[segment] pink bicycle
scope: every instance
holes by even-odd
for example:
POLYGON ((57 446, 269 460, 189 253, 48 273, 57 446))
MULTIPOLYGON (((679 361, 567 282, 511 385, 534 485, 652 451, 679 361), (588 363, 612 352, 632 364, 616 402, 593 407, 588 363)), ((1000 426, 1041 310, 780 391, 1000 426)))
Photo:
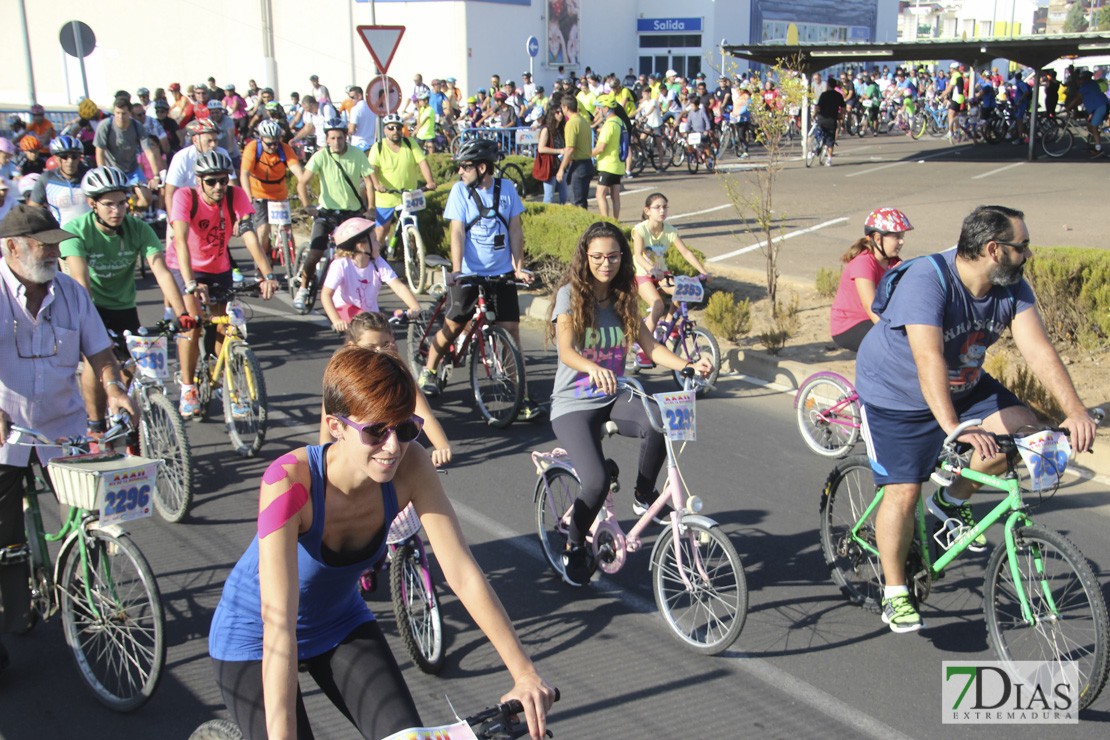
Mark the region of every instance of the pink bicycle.
POLYGON ((832 458, 844 458, 860 438, 861 418, 858 394, 850 381, 835 372, 823 371, 811 375, 802 383, 795 397, 795 408, 798 427, 803 439, 811 450, 820 455, 832 458))

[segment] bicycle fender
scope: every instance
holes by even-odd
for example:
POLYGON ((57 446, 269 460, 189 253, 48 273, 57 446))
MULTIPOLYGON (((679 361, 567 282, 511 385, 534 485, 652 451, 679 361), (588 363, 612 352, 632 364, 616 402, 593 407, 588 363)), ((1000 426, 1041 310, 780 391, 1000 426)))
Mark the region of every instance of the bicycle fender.
MULTIPOLYGON (((716 521, 703 515, 687 513, 680 516, 680 524, 684 525, 689 524, 696 524, 708 529, 719 525, 716 521)), ((671 532, 669 528, 657 538, 652 550, 651 556, 649 560, 649 570, 655 567, 657 552, 671 537, 671 532)))
POLYGON ((120 524, 109 524, 105 525, 100 523, 98 519, 89 523, 86 528, 90 531, 97 531, 102 532, 110 536, 117 537, 128 534, 128 531, 123 528, 120 524))

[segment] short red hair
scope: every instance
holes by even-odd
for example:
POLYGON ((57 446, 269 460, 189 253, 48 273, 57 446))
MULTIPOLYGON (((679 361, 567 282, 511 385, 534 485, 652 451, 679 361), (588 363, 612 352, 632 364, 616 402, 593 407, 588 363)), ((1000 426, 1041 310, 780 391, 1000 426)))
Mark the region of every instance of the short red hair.
POLYGON ((376 423, 394 424, 411 418, 415 412, 416 384, 403 361, 391 354, 378 352, 355 345, 348 345, 338 350, 328 363, 323 379, 324 413, 376 423))

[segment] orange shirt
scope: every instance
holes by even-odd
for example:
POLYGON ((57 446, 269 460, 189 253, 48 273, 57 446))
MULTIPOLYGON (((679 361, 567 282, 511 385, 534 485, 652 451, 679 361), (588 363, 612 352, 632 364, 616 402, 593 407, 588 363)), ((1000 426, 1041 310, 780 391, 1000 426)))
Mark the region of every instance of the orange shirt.
POLYGON ((352 98, 348 97, 338 106, 338 111, 341 113, 349 111, 353 107, 357 101, 352 98))
POLYGON ((44 118, 40 123, 33 120, 27 126, 27 131, 37 137, 42 144, 40 151, 44 152, 48 151, 48 146, 50 142, 56 135, 55 129, 50 121, 44 118))
POLYGON ((289 145, 283 142, 280 145, 285 155, 285 163, 281 162, 281 157, 278 153, 271 154, 262 149, 261 156, 256 156, 260 147, 257 138, 244 146, 242 160, 242 169, 250 172, 250 196, 255 199, 282 201, 290 199, 286 184, 287 164, 298 161, 296 153, 289 145))

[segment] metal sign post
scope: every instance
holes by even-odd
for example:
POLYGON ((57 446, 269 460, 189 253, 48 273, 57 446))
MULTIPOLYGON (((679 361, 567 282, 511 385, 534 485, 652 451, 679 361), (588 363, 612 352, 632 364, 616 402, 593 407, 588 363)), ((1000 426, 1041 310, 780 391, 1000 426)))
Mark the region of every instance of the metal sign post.
POLYGON ((96 40, 95 35, 90 27, 81 21, 70 21, 62 26, 59 36, 60 43, 64 51, 71 56, 76 57, 79 61, 84 96, 89 98, 89 93, 84 59, 95 50, 96 40))
POLYGON ((534 36, 530 36, 526 41, 526 51, 529 56, 529 73, 534 79, 534 60, 539 52, 539 42, 538 38, 534 36))

